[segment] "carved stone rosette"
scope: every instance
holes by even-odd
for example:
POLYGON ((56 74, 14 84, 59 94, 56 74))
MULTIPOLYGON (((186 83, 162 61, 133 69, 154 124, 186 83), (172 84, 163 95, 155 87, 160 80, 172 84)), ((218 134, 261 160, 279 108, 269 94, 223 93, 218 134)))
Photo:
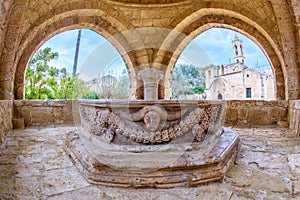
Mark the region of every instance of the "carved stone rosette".
POLYGON ((147 102, 134 104, 127 106, 122 105, 122 102, 113 102, 104 106, 100 101, 92 104, 83 101, 80 105, 80 113, 82 126, 92 134, 96 136, 100 136, 105 139, 108 143, 125 144, 139 143, 144 144, 154 144, 166 142, 169 142, 178 138, 179 142, 191 142, 193 141, 200 142, 204 141, 207 134, 215 134, 221 129, 224 116, 224 104, 221 102, 212 103, 202 102, 201 103, 197 102, 192 103, 182 102, 167 103, 163 101, 156 101, 148 105, 147 102))

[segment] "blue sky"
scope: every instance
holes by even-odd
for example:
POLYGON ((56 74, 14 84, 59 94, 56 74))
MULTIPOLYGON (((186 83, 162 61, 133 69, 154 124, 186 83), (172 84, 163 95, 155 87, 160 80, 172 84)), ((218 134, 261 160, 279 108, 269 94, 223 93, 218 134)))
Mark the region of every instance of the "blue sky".
MULTIPOLYGON (((69 72, 71 72, 73 67, 74 57, 77 39, 78 30, 71 30, 58 34, 51 38, 43 44, 40 48, 51 47, 52 52, 59 52, 59 57, 55 60, 50 63, 50 65, 54 66, 59 68, 66 67, 69 72)), ((78 69, 79 71, 82 65, 85 60, 97 46, 106 40, 100 35, 94 32, 87 29, 83 29, 82 32, 81 42, 79 55, 78 62, 78 69)))
MULTIPOLYGON (((206 66, 210 64, 220 65, 221 64, 228 64, 230 59, 233 62, 232 40, 236 34, 244 41, 244 50, 246 58, 246 64, 250 67, 254 67, 258 64, 260 66, 269 64, 265 56, 259 47, 252 41, 240 33, 226 29, 217 28, 213 28, 199 35, 185 48, 180 57, 177 63, 185 62, 199 66, 206 66)), ((83 76, 82 78, 86 80, 94 78, 101 74, 103 74, 113 70, 116 73, 122 70, 125 65, 119 54, 111 44, 99 34, 87 29, 83 29, 82 33, 78 64, 78 72, 83 76)), ((69 72, 72 72, 78 30, 71 30, 59 34, 51 38, 40 47, 42 48, 51 47, 52 51, 59 53, 59 57, 50 63, 51 66, 54 66, 59 68, 66 67, 69 72)))
POLYGON ((213 62, 213 64, 219 65, 222 64, 228 64, 230 59, 233 63, 233 55, 232 44, 231 42, 235 35, 236 35, 243 40, 245 57, 246 57, 246 65, 250 67, 255 67, 258 62, 258 66, 269 65, 269 63, 266 57, 260 48, 254 42, 244 35, 232 30, 219 28, 213 28, 208 30, 196 37, 194 42, 204 49, 213 62))

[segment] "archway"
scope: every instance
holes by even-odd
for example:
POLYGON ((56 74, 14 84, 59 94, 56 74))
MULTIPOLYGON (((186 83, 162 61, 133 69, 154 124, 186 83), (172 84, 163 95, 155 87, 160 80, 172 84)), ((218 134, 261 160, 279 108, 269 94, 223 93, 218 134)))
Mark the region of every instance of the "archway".
POLYGON ((214 80, 210 86, 211 87, 210 90, 207 90, 208 95, 207 99, 214 100, 226 100, 226 92, 225 94, 226 88, 226 81, 220 78, 215 80, 214 80))
POLYGON ((26 71, 25 80, 25 99, 59 99, 90 98, 95 99, 102 98, 109 98, 128 99, 130 95, 129 87, 130 85, 125 63, 120 54, 110 42, 97 33, 89 29, 74 29, 57 34, 44 43, 38 50, 30 60, 26 71), (108 77, 115 81, 106 82, 108 77))
POLYGON ((24 37, 23 41, 16 55, 16 59, 17 61, 15 65, 14 92, 15 99, 24 99, 24 77, 27 64, 29 60, 36 51, 42 44, 53 36, 68 30, 72 30, 78 28, 85 28, 90 29, 96 32, 101 35, 109 41, 117 50, 121 55, 123 60, 125 61, 127 70, 129 74, 131 86, 131 96, 134 96, 136 89, 136 74, 133 68, 132 62, 134 58, 130 57, 129 56, 126 51, 127 41, 119 41, 113 36, 116 34, 125 30, 123 25, 119 22, 112 18, 105 18, 99 10, 83 10, 76 10, 59 14, 53 17, 48 19, 38 27, 38 31, 34 31, 30 33, 28 37, 24 37), (113 26, 112 23, 119 23, 119 26, 113 26), (82 20, 81 16, 85 16, 82 20), (89 13, 88 17, 86 13, 89 13))
POLYGON ((218 95, 218 100, 222 100, 223 98, 222 94, 220 92, 218 95))
MULTIPOLYGON (((201 86, 207 90, 204 92, 210 94, 211 98, 217 99, 217 94, 213 94, 211 93, 219 91, 212 91, 211 86, 216 79, 222 78, 227 84, 223 92, 226 96, 225 100, 236 99, 245 99, 245 94, 246 87, 251 87, 255 94, 254 99, 257 100, 274 100, 274 78, 270 63, 260 48, 255 43, 245 36, 229 29, 217 28, 211 28, 194 38, 184 49, 179 56, 172 74, 171 85, 172 93, 178 93, 182 88, 195 88, 195 85, 183 87, 187 84, 196 82, 196 77, 187 82, 190 79, 189 74, 194 74, 198 71, 202 71, 198 76, 198 80, 204 79, 206 81, 199 82, 196 86, 201 86), (178 75, 178 67, 182 68, 183 64, 186 69, 181 70, 181 74, 186 77, 184 78, 178 75), (182 79, 179 84, 174 84, 174 74, 177 78, 175 79, 182 79), (193 66, 197 70, 193 72, 189 70, 189 66, 193 66), (238 91, 237 92, 229 91, 233 89, 238 91)), ((192 98, 201 91, 196 90, 186 89, 184 93, 189 95, 185 97, 192 98)), ((172 96, 174 99, 174 94, 172 96)))
MULTIPOLYGON (((255 42, 264 52, 270 62, 275 75, 276 85, 277 99, 285 99, 288 88, 286 88, 285 81, 286 74, 283 67, 284 63, 283 58, 277 45, 269 34, 259 25, 250 19, 238 13, 222 9, 211 8, 209 9, 201 9, 182 20, 168 36, 162 46, 164 47, 158 54, 157 63, 161 60, 169 60, 166 72, 166 79, 164 85, 168 85, 168 81, 170 80, 173 68, 180 54, 183 50, 196 36, 209 29, 214 27, 231 29, 242 33, 255 42), (165 51, 166 47, 172 50, 172 52, 165 51)), ((166 97, 169 94, 165 93, 166 97)))

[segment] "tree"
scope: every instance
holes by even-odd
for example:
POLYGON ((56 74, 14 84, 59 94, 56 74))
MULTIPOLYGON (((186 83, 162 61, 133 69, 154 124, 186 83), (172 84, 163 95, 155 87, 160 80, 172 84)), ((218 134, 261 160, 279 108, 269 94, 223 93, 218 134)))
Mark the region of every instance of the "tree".
POLYGON ((73 75, 67 72, 66 68, 59 69, 55 67, 50 67, 48 62, 58 57, 58 53, 56 51, 55 53, 51 52, 51 48, 48 47, 38 51, 34 57, 30 61, 28 65, 27 70, 25 77, 25 99, 66 99, 79 98, 83 96, 88 96, 91 92, 89 88, 85 86, 84 82, 79 79, 77 75, 73 75))
POLYGON ((172 77, 171 82, 172 94, 172 98, 176 99, 183 95, 200 94, 204 92, 205 88, 205 81, 204 74, 199 67, 194 66, 194 65, 193 65, 182 64, 175 66, 172 77))
POLYGON ((103 76, 99 79, 97 87, 97 91, 99 92, 99 97, 102 99, 115 99, 115 89, 117 81, 117 80, 113 75, 109 74, 104 76, 103 76))
POLYGON ((59 84, 56 91, 56 98, 59 99, 71 99, 73 98, 73 94, 75 87, 74 89, 76 78, 76 76, 74 76, 68 73, 65 67, 60 70, 59 83, 59 84))
POLYGON ((76 47, 74 59, 73 68, 73 75, 75 76, 77 72, 77 67, 78 61, 79 51, 81 38, 81 34, 82 30, 80 29, 79 28, 78 33, 76 47))
POLYGON ((117 76, 111 71, 108 74, 98 78, 96 88, 97 88, 95 92, 97 93, 99 98, 102 99, 128 99, 130 95, 129 78, 126 69, 124 69, 121 75, 117 76))
POLYGON ((58 74, 58 70, 54 67, 49 67, 48 62, 58 57, 58 53, 51 52, 51 48, 48 47, 44 49, 37 52, 33 59, 31 59, 28 65, 25 77, 25 99, 53 99, 54 95, 53 88, 57 87, 57 82, 55 78, 58 74))
POLYGON ((128 99, 130 96, 130 86, 129 88, 130 83, 126 68, 125 70, 124 68, 122 72, 122 73, 118 78, 118 80, 116 84, 115 93, 116 98, 121 99, 128 99))

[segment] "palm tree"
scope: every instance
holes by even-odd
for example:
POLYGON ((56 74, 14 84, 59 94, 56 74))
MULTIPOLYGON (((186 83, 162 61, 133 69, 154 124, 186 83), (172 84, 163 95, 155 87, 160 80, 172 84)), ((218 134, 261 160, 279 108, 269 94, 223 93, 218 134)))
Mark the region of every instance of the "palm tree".
POLYGON ((77 72, 77 68, 78 58, 80 45, 81 35, 82 30, 80 29, 79 28, 77 39, 75 54, 73 68, 73 75, 75 76, 77 72))

